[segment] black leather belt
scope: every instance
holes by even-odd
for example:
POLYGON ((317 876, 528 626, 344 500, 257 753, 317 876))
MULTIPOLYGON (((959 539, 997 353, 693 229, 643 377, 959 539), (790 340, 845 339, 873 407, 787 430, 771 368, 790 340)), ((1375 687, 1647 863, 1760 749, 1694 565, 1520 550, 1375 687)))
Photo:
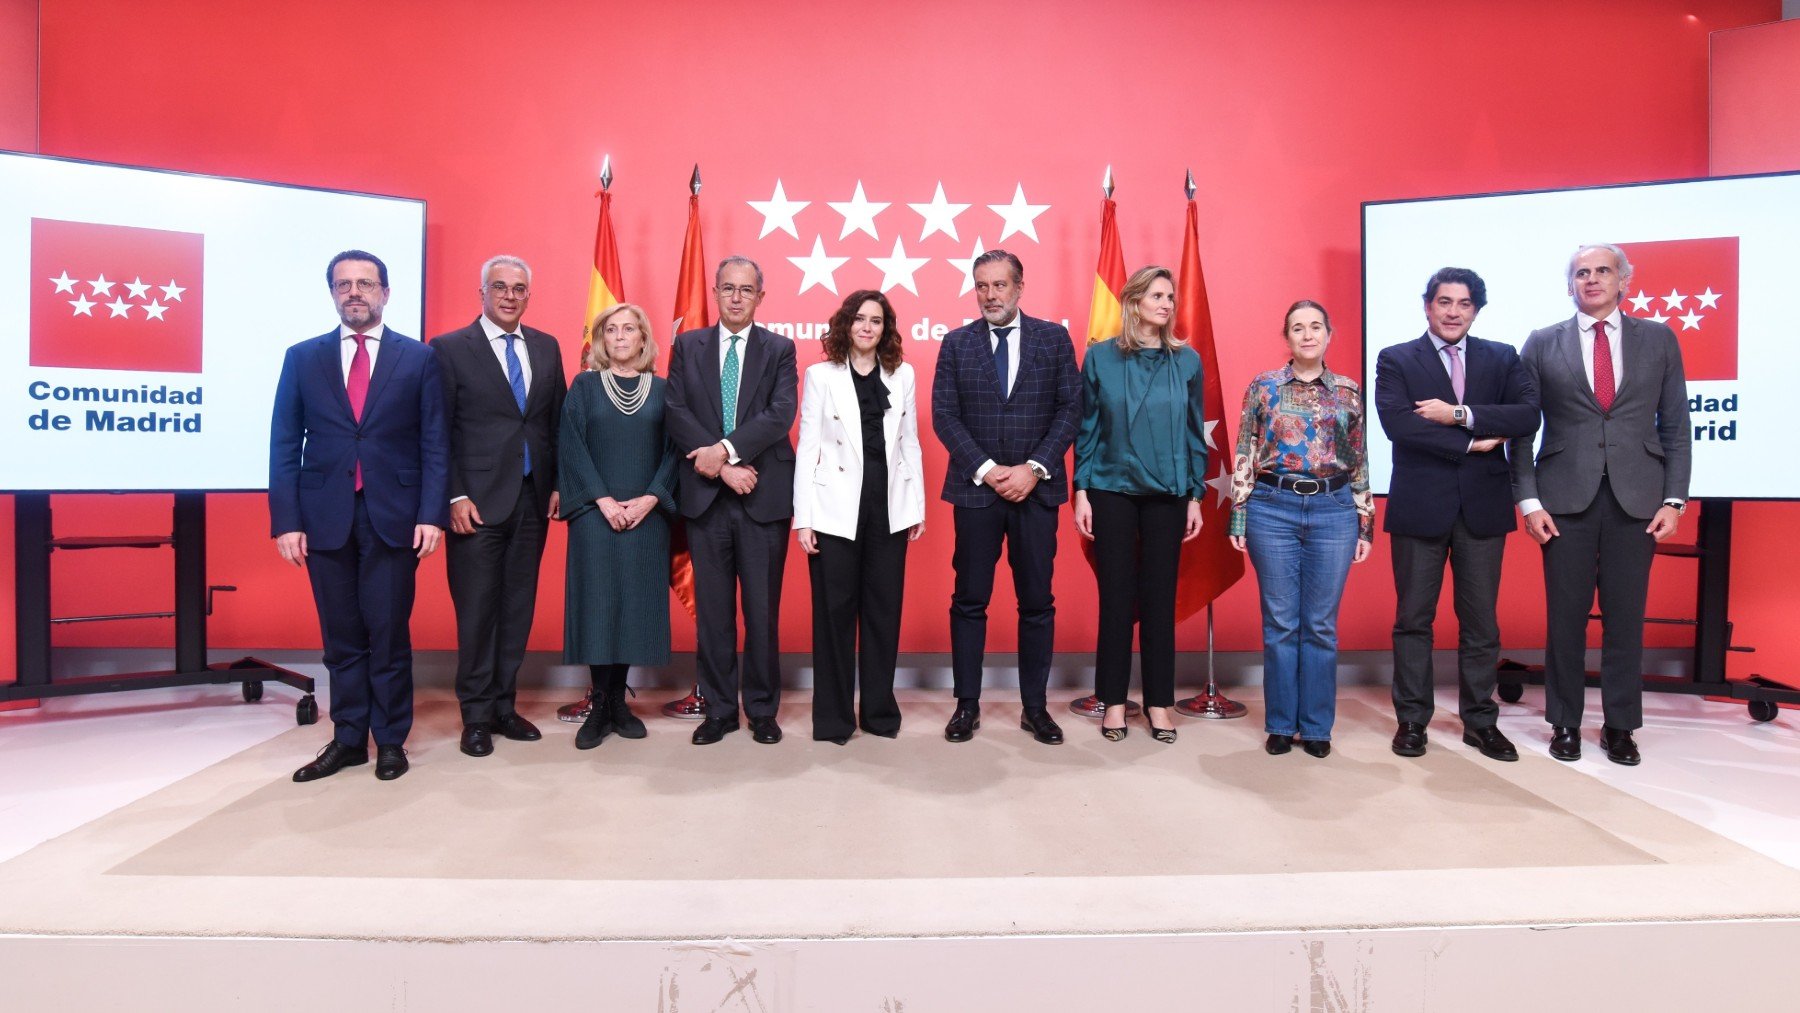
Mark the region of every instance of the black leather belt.
POLYGON ((1268 473, 1258 473, 1255 478, 1259 483, 1291 491, 1302 496, 1310 496, 1325 492, 1334 491, 1348 484, 1349 476, 1341 474, 1327 479, 1321 479, 1303 476, 1268 473))

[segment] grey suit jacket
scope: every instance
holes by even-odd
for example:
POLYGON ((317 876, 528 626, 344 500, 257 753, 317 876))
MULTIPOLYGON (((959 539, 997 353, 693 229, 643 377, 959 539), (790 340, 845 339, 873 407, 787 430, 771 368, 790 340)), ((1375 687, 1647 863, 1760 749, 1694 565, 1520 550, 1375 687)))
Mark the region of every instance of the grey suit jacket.
POLYGON ((1520 356, 1538 391, 1543 413, 1542 446, 1533 460, 1530 440, 1514 440, 1510 448, 1514 502, 1537 498, 1552 515, 1583 512, 1593 501, 1604 473, 1625 512, 1648 520, 1666 498, 1686 499, 1690 475, 1692 439, 1682 358, 1675 335, 1667 325, 1622 315, 1621 355, 1623 376, 1610 411, 1602 412, 1583 367, 1576 317, 1531 333, 1520 356))

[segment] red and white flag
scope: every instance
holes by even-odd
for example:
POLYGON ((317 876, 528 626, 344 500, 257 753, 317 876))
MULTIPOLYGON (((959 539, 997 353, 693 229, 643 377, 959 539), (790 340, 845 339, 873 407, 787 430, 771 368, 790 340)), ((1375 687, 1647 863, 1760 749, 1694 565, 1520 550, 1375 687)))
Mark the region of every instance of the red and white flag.
POLYGON ((195 373, 202 372, 204 238, 202 234, 38 218, 31 219, 30 366, 195 373))
POLYGON ((1739 236, 1621 244, 1633 266, 1632 294, 1626 297, 1625 312, 1669 325, 1680 343, 1686 380, 1736 380, 1738 374, 1739 236))

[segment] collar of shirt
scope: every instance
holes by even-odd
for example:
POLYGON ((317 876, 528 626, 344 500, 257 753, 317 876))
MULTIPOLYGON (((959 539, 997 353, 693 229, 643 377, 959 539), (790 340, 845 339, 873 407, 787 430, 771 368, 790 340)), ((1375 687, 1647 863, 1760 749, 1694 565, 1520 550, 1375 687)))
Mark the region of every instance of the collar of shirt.
MULTIPOLYGON (((997 346, 997 337, 995 333, 995 327, 1008 327, 1013 328, 1010 338, 1018 338, 1022 330, 1022 312, 1016 309, 1013 317, 1004 323, 997 325, 989 323, 988 327, 990 350, 997 346)), ((1017 347, 1018 343, 1014 342, 1013 347, 1017 347)))
POLYGON ((1603 319, 1607 326, 1609 339, 1620 335, 1621 317, 1621 310, 1616 306, 1606 318, 1595 318, 1583 312, 1578 311, 1577 318, 1578 326, 1582 336, 1591 340, 1595 324, 1603 319))
POLYGON ((722 347, 728 348, 734 335, 745 343, 739 346, 742 355, 742 348, 746 346, 750 332, 754 325, 754 321, 744 327, 741 331, 733 332, 727 329, 722 323, 718 325, 722 347))
MULTIPOLYGON (((1453 343, 1447 341, 1434 332, 1428 331, 1428 335, 1440 357, 1446 347, 1451 347, 1453 343)), ((1464 339, 1460 340, 1454 344, 1461 349, 1466 350, 1466 342, 1467 334, 1464 339)))
MULTIPOLYGON (((367 332, 365 336, 372 341, 379 342, 383 336, 385 328, 383 324, 378 324, 367 332)), ((346 325, 340 325, 340 340, 351 340, 356 332, 346 325)))
POLYGON ((1337 377, 1326 367, 1322 366, 1320 375, 1313 380, 1304 380, 1298 377, 1294 371, 1292 360, 1290 360, 1282 367, 1277 384, 1296 383, 1309 383, 1316 382, 1326 387, 1333 387, 1338 386, 1337 377))
POLYGON ((523 337, 522 328, 509 332, 504 330, 484 314, 479 319, 480 324, 486 336, 490 342, 500 339, 509 333, 513 334, 522 339, 523 337))

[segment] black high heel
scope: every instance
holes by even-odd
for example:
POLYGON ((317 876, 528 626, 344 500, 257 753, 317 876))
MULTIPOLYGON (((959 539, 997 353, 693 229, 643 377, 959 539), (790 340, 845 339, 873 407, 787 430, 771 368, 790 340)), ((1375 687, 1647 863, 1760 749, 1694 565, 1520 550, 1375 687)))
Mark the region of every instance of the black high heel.
MULTIPOLYGON (((1115 728, 1104 726, 1105 714, 1103 714, 1102 721, 1101 734, 1107 741, 1116 742, 1121 741, 1127 737, 1129 731, 1128 726, 1123 724, 1115 728)), ((1110 706, 1105 709, 1110 712, 1110 706)), ((1119 705, 1122 709, 1125 705, 1119 705)))
POLYGON ((1165 728, 1158 728, 1151 719, 1150 708, 1146 705, 1143 711, 1144 717, 1152 738, 1161 743, 1172 744, 1177 741, 1177 732, 1173 727, 1165 728))

